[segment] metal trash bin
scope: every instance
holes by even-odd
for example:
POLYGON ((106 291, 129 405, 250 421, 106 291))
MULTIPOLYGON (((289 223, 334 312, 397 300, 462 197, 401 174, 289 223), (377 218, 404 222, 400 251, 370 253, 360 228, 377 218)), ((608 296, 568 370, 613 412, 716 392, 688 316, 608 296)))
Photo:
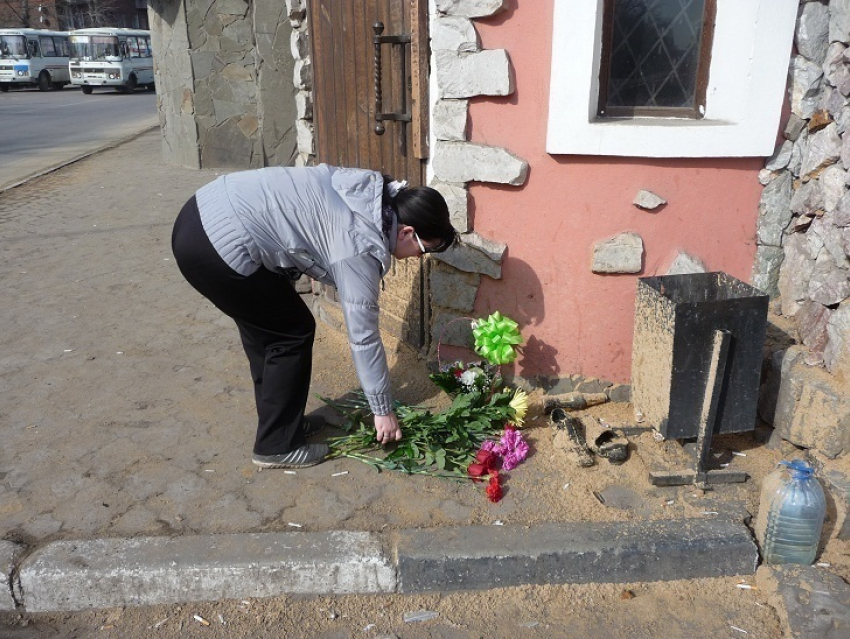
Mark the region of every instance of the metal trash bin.
POLYGON ((753 430, 755 426, 759 384, 767 322, 768 295, 723 272, 638 278, 632 364, 632 399, 635 412, 667 439, 697 438, 710 366, 715 330, 728 331, 731 335, 713 433, 735 433, 753 430))

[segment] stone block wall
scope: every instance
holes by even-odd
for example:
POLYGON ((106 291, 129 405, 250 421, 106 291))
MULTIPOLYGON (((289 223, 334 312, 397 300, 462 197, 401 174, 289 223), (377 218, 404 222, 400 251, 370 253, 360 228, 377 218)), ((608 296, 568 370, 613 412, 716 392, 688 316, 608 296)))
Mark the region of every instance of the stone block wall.
POLYGON ((456 346, 470 346, 471 329, 467 318, 473 311, 477 289, 482 276, 501 279, 501 264, 508 245, 491 241, 475 233, 469 218, 467 185, 471 182, 488 182, 519 186, 525 183, 529 163, 503 148, 468 142, 467 125, 469 99, 479 96, 505 96, 514 92, 514 83, 508 52, 501 50, 483 50, 472 19, 489 17, 503 11, 507 5, 506 0, 435 0, 430 22, 432 73, 435 77, 436 95, 432 96, 430 185, 442 193, 448 203, 454 227, 461 233, 461 243, 451 250, 433 257, 437 265, 431 270, 432 340, 432 356, 439 343, 456 346))
POLYGON ((273 0, 218 0, 188 1, 150 0, 149 10, 152 28, 159 115, 163 136, 164 160, 186 166, 234 168, 244 169, 293 164, 296 158, 296 99, 292 80, 295 64, 290 50, 293 31, 286 7, 273 0))
POLYGON ((149 10, 154 56, 154 70, 157 93, 158 112, 162 135, 163 159, 167 162, 193 168, 200 168, 200 157, 198 143, 198 126, 195 118, 194 97, 194 75, 190 55, 185 1, 150 0, 149 10))
POLYGON ((309 25, 307 19, 307 0, 285 0, 286 12, 291 27, 290 52, 292 60, 292 85, 295 91, 296 112, 295 116, 296 146, 294 160, 295 166, 312 166, 315 162, 315 144, 313 120, 312 67, 309 25))
POLYGON ((759 207, 758 244, 753 283, 774 297, 773 310, 788 319, 797 346, 771 360, 770 376, 780 380, 765 384, 761 415, 773 423, 783 437, 800 446, 815 449, 832 458, 846 452, 850 430, 850 406, 844 398, 850 396, 850 189, 850 0, 801 1, 795 38, 797 52, 789 67, 789 94, 791 114, 783 132, 783 139, 759 176, 765 186, 759 207))

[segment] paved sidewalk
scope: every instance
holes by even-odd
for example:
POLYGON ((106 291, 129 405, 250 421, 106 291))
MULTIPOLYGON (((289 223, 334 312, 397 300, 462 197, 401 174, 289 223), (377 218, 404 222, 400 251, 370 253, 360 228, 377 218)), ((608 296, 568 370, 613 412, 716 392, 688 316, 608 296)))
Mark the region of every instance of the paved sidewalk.
MULTIPOLYGON (((446 525, 457 522, 488 523, 495 518, 478 490, 434 480, 415 481, 392 474, 379 475, 364 465, 341 459, 293 474, 257 470, 250 461, 255 425, 253 393, 235 325, 191 289, 178 272, 169 247, 172 222, 183 202, 218 172, 185 169, 161 163, 159 133, 152 132, 0 195, 0 237, 3 289, 0 384, 3 443, 0 460, 0 537, 34 546, 50 540, 155 535, 345 529, 374 531, 403 524, 446 525)), ((312 394, 308 408, 333 415, 316 396, 340 397, 358 385, 345 338, 320 323, 316 342, 312 394)), ((439 399, 437 389, 428 381, 424 364, 404 348, 390 355, 398 398, 412 403, 439 399)))
MULTIPOLYGON (((503 503, 491 505, 476 486, 376 471, 358 462, 337 459, 297 473, 259 472, 249 461, 255 421, 252 391, 235 327, 182 280, 170 252, 171 221, 188 196, 219 173, 166 166, 160 159, 160 136, 156 130, 0 194, 0 270, 5 301, 0 310, 0 540, 0 572, 10 588, 0 594, 0 609, 52 610, 239 596, 232 588, 243 583, 246 595, 288 592, 359 592, 478 588, 519 583, 653 580, 754 573, 758 554, 741 520, 712 520, 633 521, 625 527, 613 523, 632 517, 608 508, 595 523, 553 521, 552 505, 564 480, 561 470, 530 461, 514 476, 503 503)), ((319 323, 312 393, 336 399, 357 386, 345 338, 319 323)), ((445 400, 428 380, 424 362, 404 347, 390 348, 391 370, 399 400, 437 405, 445 400)), ((334 416, 315 395, 307 408, 334 416)), ((618 468, 605 466, 612 482, 618 481, 618 468)))

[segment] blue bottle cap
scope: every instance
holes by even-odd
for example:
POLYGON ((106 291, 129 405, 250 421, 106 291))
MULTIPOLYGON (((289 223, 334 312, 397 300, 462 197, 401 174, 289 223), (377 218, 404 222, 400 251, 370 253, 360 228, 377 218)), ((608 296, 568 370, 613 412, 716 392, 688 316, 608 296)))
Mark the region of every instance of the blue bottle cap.
POLYGON ((811 477, 814 473, 814 469, 804 461, 799 459, 796 459, 789 462, 787 461, 781 461, 780 464, 785 466, 789 471, 794 479, 803 479, 811 477))

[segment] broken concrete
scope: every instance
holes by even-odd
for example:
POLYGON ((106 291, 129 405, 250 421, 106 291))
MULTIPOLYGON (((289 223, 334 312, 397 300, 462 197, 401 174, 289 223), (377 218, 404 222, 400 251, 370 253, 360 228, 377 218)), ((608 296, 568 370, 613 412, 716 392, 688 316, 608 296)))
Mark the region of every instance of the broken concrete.
POLYGON ((9 541, 0 540, 0 583, 0 611, 8 611, 15 610, 16 606, 16 602, 12 596, 11 584, 13 571, 18 557, 21 553, 22 549, 19 545, 9 541))

